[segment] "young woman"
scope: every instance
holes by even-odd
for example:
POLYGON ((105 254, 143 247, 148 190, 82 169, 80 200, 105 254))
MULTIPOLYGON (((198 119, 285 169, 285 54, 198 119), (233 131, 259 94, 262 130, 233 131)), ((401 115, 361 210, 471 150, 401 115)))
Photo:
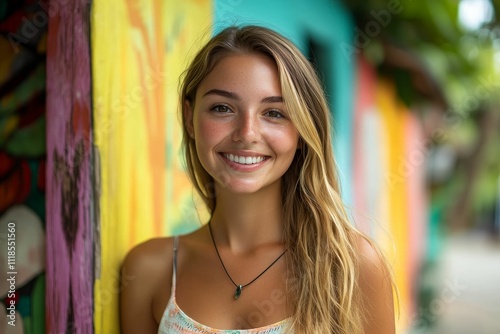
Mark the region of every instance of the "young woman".
POLYGON ((137 246, 126 257, 123 266, 124 275, 136 277, 122 289, 120 302, 122 333, 342 333, 389 334, 395 332, 391 279, 384 261, 370 241, 355 229, 349 221, 341 199, 330 137, 330 114, 321 85, 312 66, 291 42, 275 32, 261 27, 227 28, 211 39, 199 52, 185 73, 181 89, 182 116, 184 132, 184 147, 189 175, 211 214, 209 222, 193 233, 179 237, 154 239, 137 246))

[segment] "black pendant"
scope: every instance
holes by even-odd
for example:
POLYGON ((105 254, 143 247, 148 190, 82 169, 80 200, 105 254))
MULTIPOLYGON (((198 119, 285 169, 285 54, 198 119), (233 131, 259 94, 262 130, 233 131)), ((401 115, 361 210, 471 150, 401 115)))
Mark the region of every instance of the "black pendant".
POLYGON ((237 300, 240 296, 243 288, 242 285, 239 285, 239 287, 238 285, 234 294, 234 299, 237 300))

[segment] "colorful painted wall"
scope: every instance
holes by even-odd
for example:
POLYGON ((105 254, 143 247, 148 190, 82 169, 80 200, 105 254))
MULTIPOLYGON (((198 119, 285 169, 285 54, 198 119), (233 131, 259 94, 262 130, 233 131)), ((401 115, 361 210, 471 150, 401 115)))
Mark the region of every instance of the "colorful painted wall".
MULTIPOLYGON (((348 12, 336 1, 316 0, 315 5, 301 0, 287 1, 199 0, 177 1, 88 0, 66 1, 53 0, 50 7, 43 8, 44 2, 25 1, 32 12, 14 13, 14 19, 3 20, 0 29, 23 36, 30 30, 22 31, 24 22, 40 23, 38 39, 29 48, 18 42, 18 52, 9 39, 1 39, 0 78, 0 227, 5 228, 11 220, 19 221, 18 238, 29 229, 34 250, 26 250, 26 259, 17 262, 29 264, 30 271, 16 295, 24 327, 17 327, 18 332, 45 332, 118 333, 119 267, 127 251, 135 245, 151 237, 184 233, 199 227, 201 203, 194 195, 183 169, 179 151, 181 136, 178 112, 178 78, 197 48, 216 31, 230 24, 256 24, 268 26, 286 35, 314 60, 324 80, 335 123, 333 148, 342 171, 343 195, 352 209, 356 224, 380 242, 394 264, 394 272, 400 293, 401 331, 409 326, 413 304, 413 279, 422 259, 426 220, 426 199, 423 175, 423 161, 419 155, 424 140, 417 115, 400 104, 390 80, 380 78, 366 60, 347 58, 339 46, 353 41, 354 25, 348 12), (43 326, 44 267, 47 272, 46 301, 46 327, 43 326), (41 20, 44 16, 48 25, 48 36, 41 20), (38 256, 45 247, 47 259, 38 256), (47 202, 42 201, 46 183, 47 202)), ((124 284, 134 277, 123 277, 124 284)))
POLYGON ((390 79, 378 77, 374 68, 361 56, 357 68, 357 80, 356 106, 354 112, 353 144, 354 160, 353 185, 355 216, 357 226, 381 245, 392 263, 399 296, 400 312, 399 326, 401 330, 408 328, 415 319, 416 282, 425 256, 425 243, 427 231, 427 197, 425 179, 426 142, 419 116, 403 105, 396 96, 394 84, 390 79))
POLYGON ((21 1, 15 4, 4 2, 0 7, 0 301, 0 333, 45 333, 45 237, 46 139, 45 135, 46 117, 46 91, 45 80, 47 25, 43 4, 38 4, 34 1, 21 1), (15 314, 11 306, 15 304, 15 314), (11 283, 15 283, 15 290, 11 283))

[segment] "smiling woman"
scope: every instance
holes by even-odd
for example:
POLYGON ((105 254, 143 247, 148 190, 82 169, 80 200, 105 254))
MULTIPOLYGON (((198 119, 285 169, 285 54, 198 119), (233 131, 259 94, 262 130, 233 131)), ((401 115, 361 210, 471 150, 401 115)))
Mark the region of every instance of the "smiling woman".
POLYGON ((139 245, 129 253, 123 265, 123 274, 137 277, 124 288, 121 295, 121 320, 123 333, 352 333, 379 334, 395 333, 391 279, 383 258, 372 243, 349 223, 341 198, 330 138, 330 115, 321 85, 311 65, 291 42, 273 31, 260 27, 227 28, 214 37, 200 50, 183 77, 181 96, 185 154, 189 175, 211 214, 207 225, 194 232, 180 237, 155 239, 139 245))

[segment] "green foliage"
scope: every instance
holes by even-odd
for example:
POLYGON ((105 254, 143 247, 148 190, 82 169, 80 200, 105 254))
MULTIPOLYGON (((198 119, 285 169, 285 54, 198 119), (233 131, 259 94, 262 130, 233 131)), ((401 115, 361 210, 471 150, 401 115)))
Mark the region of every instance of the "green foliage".
MULTIPOLYGON (((379 23, 381 28, 376 34, 372 32, 370 45, 363 49, 365 56, 378 68, 381 75, 392 77, 395 82, 400 99, 410 106, 426 101, 429 97, 417 90, 411 73, 391 63, 383 45, 395 46, 413 56, 424 65, 424 70, 442 89, 448 103, 448 109, 442 111, 448 115, 454 115, 449 118, 461 119, 459 124, 444 124, 448 144, 455 148, 458 164, 447 184, 442 186, 441 192, 455 195, 446 197, 450 203, 466 192, 467 184, 472 184, 470 207, 476 213, 493 204, 498 194, 498 180, 500 176, 500 126, 496 128, 488 127, 480 120, 483 113, 500 113, 500 0, 490 0, 494 10, 493 20, 472 31, 465 29, 459 20, 460 0, 344 0, 345 5, 354 16, 357 30, 367 33, 370 24, 379 23), (471 168, 475 163, 480 164, 480 168, 471 168), (469 170, 475 170, 474 175, 470 175, 469 170), (385 14, 385 22, 379 18, 385 14), (481 154, 474 154, 477 150, 481 150, 481 154), (475 155, 480 161, 472 160, 475 155), (386 19, 389 12, 390 20, 386 19)), ((487 119, 495 120, 495 116, 487 119)))
MULTIPOLYGON (((463 101, 464 96, 473 92, 479 76, 486 76, 494 72, 494 55, 493 44, 495 39, 499 44, 500 36, 500 27, 498 18, 500 13, 500 0, 493 0, 497 20, 478 31, 469 32, 462 28, 458 20, 459 6, 459 0, 421 0, 417 1, 407 0, 344 0, 345 4, 355 17, 356 26, 362 31, 366 31, 367 24, 371 22, 377 22, 377 16, 382 12, 391 13, 390 20, 374 38, 373 45, 386 42, 410 51, 423 61, 430 73, 444 89, 446 95, 454 110, 463 101), (390 8, 398 8, 397 13, 391 12, 390 8), (460 86, 455 85, 459 82, 460 86)), ((392 77, 395 77, 398 84, 400 96, 403 101, 414 103, 419 101, 411 100, 413 84, 410 80, 400 80, 404 76, 395 69, 392 77)), ((383 60, 383 56, 371 57, 368 47, 365 51, 377 66, 383 60)), ((492 79, 488 85, 493 85, 492 79)))

